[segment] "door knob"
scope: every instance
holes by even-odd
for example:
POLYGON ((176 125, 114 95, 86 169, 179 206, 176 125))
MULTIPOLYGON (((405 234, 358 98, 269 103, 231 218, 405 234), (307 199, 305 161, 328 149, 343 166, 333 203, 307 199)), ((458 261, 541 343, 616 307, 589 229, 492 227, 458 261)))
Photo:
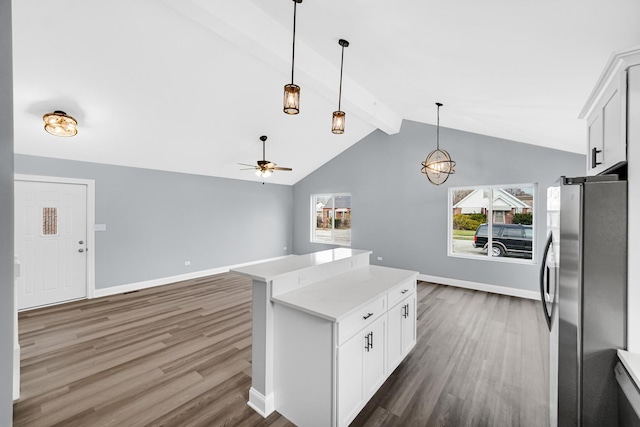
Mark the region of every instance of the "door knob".
POLYGON ((81 247, 78 251, 78 252, 83 253, 84 251, 83 247, 82 249, 81 247))

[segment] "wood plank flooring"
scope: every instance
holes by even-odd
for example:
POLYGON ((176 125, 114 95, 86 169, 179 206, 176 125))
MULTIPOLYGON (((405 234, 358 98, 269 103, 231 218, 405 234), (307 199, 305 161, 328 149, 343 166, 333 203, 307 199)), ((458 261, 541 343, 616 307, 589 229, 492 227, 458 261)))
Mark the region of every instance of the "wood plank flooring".
MULTIPOLYGON (((293 426, 277 412, 264 419, 246 405, 251 379, 251 281, 228 273, 115 296, 77 302, 19 313, 22 376, 21 397, 14 405, 14 426, 44 427, 55 426, 181 426, 293 426)), ((545 327, 537 302, 420 282, 418 286, 418 344, 354 421, 352 426, 546 426, 548 417, 544 361, 547 353, 545 327)))

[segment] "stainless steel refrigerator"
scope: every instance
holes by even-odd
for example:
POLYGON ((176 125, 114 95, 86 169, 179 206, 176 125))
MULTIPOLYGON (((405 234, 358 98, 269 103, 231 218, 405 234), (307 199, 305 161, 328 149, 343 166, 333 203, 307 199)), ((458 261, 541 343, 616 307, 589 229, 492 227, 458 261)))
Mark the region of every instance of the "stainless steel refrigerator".
POLYGON ((540 273, 542 305, 550 332, 550 344, 549 389, 551 426, 617 426, 617 390, 614 369, 617 360, 616 349, 626 349, 627 215, 627 182, 616 175, 601 175, 592 177, 562 178, 555 185, 547 189, 547 226, 549 231, 540 273))

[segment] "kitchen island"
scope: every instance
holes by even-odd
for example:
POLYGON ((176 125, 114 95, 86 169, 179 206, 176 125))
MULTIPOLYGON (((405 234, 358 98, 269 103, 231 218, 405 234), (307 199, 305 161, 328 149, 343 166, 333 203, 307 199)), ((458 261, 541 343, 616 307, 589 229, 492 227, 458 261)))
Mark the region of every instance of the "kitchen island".
POLYGON ((248 404, 264 416, 276 410, 299 426, 339 426, 348 425, 416 343, 416 286, 417 272, 369 265, 370 251, 339 248, 241 268, 231 271, 253 278, 253 316, 252 383, 248 404))

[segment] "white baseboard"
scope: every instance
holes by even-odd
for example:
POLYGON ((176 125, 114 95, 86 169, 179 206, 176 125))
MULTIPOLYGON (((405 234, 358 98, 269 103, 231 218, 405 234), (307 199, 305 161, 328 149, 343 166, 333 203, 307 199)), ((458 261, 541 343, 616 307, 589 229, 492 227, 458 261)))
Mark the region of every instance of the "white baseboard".
POLYGON ((249 400, 247 404, 264 418, 270 415, 275 409, 274 398, 273 393, 266 397, 251 386, 249 393, 249 400))
POLYGON ((249 265, 286 258, 293 255, 287 255, 285 256, 277 257, 255 261, 233 265, 211 269, 188 273, 174 276, 166 277, 140 282, 121 285, 99 289, 95 289, 93 296, 95 298, 131 292, 144 289, 173 283, 217 274, 225 273, 232 269, 249 265))
POLYGON ((418 276, 418 280, 426 281, 446 285, 481 291, 505 295, 529 299, 536 300, 540 300, 540 293, 533 291, 507 287, 493 285, 481 283, 448 278, 419 274, 418 276))

